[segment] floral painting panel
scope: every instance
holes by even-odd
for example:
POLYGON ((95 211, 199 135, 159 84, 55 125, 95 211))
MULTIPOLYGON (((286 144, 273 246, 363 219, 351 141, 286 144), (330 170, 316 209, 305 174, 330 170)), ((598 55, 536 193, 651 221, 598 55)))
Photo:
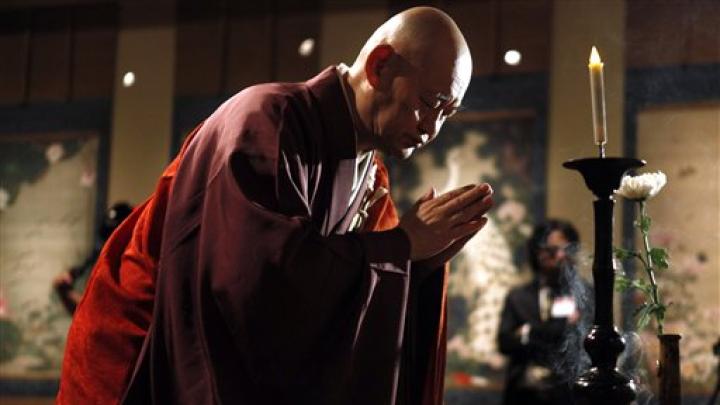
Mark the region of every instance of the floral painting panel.
POLYGON ((98 136, 86 133, 12 135, 0 137, 0 379, 46 379, 58 377, 70 318, 61 305, 52 287, 52 281, 56 275, 82 262, 91 250, 94 233, 94 215, 96 204, 96 178, 98 147, 98 136))

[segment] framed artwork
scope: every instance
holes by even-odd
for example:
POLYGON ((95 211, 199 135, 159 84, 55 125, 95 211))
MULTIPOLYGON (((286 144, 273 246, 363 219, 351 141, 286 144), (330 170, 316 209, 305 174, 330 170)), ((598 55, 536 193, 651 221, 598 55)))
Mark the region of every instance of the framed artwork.
POLYGON ((0 381, 56 380, 59 376, 66 336, 71 318, 62 306, 52 286, 52 281, 59 273, 83 262, 93 247, 98 189, 97 180, 100 137, 95 131, 60 131, 43 133, 3 134, 0 138, 0 381))

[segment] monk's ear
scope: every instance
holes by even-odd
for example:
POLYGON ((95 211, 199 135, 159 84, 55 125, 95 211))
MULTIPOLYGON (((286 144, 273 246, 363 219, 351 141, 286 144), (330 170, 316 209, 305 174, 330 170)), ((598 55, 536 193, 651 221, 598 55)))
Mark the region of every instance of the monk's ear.
POLYGON ((367 57, 365 65, 365 71, 367 79, 370 85, 375 88, 382 87, 385 82, 389 74, 388 63, 395 52, 391 46, 386 44, 376 46, 367 57))

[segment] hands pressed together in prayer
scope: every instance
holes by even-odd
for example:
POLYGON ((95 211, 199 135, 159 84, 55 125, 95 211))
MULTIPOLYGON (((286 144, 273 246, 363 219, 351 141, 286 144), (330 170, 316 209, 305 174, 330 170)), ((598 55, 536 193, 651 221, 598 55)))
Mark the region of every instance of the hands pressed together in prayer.
POLYGON ((404 230, 410 240, 411 246, 411 260, 416 261, 429 260, 440 263, 451 259, 487 222, 486 214, 493 204, 492 196, 493 191, 489 184, 484 183, 476 185, 468 185, 447 192, 437 197, 433 188, 418 200, 413 206, 400 220, 399 227, 404 230))

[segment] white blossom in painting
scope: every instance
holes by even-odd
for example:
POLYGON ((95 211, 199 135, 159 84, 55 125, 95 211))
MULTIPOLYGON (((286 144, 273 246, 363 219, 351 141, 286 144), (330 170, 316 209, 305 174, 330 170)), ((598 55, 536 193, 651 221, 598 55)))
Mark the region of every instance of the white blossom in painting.
POLYGON ((61 143, 53 143, 46 148, 45 154, 48 161, 51 164, 57 163, 64 155, 64 149, 61 143))
POLYGON ((531 225, 526 223, 522 223, 524 224, 519 225, 518 230, 520 234, 526 237, 530 237, 533 229, 531 225))
POLYGON ((497 210, 497 217, 501 220, 508 221, 512 224, 520 224, 525 219, 527 212, 526 206, 516 200, 506 200, 497 210))
POLYGON ((667 177, 661 170, 654 173, 647 173, 635 176, 623 176, 619 190, 614 191, 619 195, 627 199, 640 201, 649 199, 657 195, 667 182, 667 177))
POLYGON ((487 142, 487 138, 479 132, 473 131, 469 131, 464 134, 464 142, 449 149, 446 154, 445 165, 447 169, 447 174, 445 184, 439 189, 442 193, 467 184, 487 181, 496 178, 499 174, 495 157, 481 158, 478 157, 476 150, 487 142))

